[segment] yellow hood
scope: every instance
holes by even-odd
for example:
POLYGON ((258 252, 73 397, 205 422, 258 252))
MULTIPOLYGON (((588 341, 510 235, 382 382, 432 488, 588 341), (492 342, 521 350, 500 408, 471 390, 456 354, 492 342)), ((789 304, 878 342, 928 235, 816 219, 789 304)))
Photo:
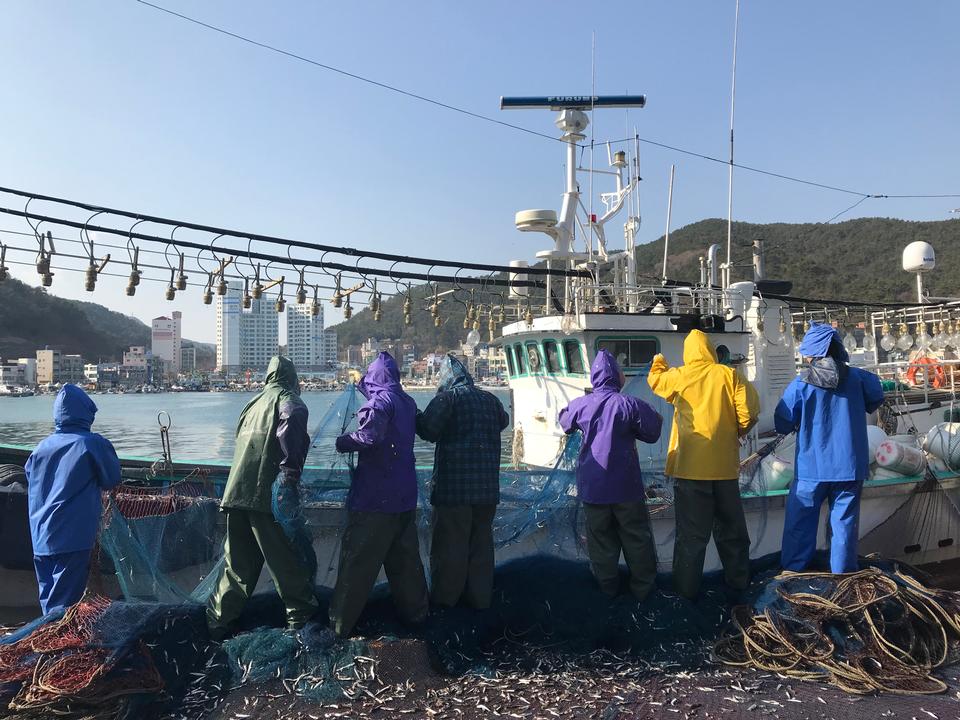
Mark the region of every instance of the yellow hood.
POLYGON ((683 353, 684 366, 689 366, 698 363, 709 363, 718 364, 718 359, 715 347, 707 335, 699 330, 692 330, 684 340, 683 353))

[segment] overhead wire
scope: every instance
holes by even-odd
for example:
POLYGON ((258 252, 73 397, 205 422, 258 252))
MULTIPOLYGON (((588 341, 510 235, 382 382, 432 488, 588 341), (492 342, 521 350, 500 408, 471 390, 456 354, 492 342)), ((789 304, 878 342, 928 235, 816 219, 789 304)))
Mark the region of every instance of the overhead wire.
MULTIPOLYGON (((347 247, 304 242, 276 236, 249 232, 151 215, 139 212, 110 207, 7 187, 0 187, 0 192, 35 200, 70 206, 97 214, 101 213, 164 225, 210 233, 246 240, 252 240, 344 255, 402 263, 494 272, 515 272, 515 268, 503 265, 462 261, 453 261, 400 255, 347 247)), ((524 269, 524 274, 575 277, 586 276, 584 271, 530 267, 524 269)), ((26 212, 13 213, 27 218, 40 217, 26 212)))
MULTIPOLYGON (((374 276, 439 282, 521 287, 545 287, 543 282, 535 280, 516 280, 468 276, 464 277, 436 275, 432 273, 419 273, 390 269, 360 267, 352 265, 284 256, 205 243, 200 243, 176 238, 165 238, 138 232, 103 226, 0 206, 0 213, 95 232, 134 238, 180 248, 186 247, 198 250, 214 250, 223 253, 287 265, 291 262, 300 265, 344 271, 355 271, 374 276)), ((587 271, 548 270, 547 274, 590 276, 587 271)), ((508 268, 507 272, 515 272, 516 268, 508 268)))
POLYGON ((522 132, 531 135, 557 142, 565 142, 560 138, 550 135, 457 106, 352 72, 333 66, 226 29, 145 0, 134 0, 142 5, 220 34, 295 60, 416 100, 423 102, 473 118, 522 132))
MULTIPOLYGON (((473 118, 556 142, 566 142, 561 138, 534 130, 460 107, 355 73, 307 57, 226 29, 145 0, 134 0, 139 4, 211 31, 283 56, 392 92, 473 118)), ((639 142, 690 156, 783 180, 843 193, 875 198, 921 199, 926 198, 959 198, 960 193, 934 194, 874 194, 828 184, 734 162, 647 138, 635 136, 604 141, 597 144, 617 144, 627 142, 639 142)))

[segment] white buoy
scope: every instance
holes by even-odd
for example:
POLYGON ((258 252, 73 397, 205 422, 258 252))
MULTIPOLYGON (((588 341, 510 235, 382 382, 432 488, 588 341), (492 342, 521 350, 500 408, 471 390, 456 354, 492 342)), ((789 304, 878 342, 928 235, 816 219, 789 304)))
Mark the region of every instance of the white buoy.
POLYGON ((875 425, 867 425, 867 430, 868 450, 871 464, 875 462, 875 457, 878 449, 881 443, 889 438, 883 429, 875 425))
POLYGON ((883 468, 908 476, 913 476, 922 474, 926 466, 926 457, 921 449, 908 446, 890 439, 881 442, 875 456, 877 465, 883 468))
POLYGON ((941 460, 950 468, 960 468, 960 423, 940 423, 929 430, 922 444, 923 449, 941 460))

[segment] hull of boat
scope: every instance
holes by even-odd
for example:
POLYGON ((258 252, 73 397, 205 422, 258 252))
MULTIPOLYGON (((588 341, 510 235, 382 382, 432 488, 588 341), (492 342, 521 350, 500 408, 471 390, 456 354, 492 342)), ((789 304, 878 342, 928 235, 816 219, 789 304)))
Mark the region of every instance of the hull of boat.
MULTIPOLYGON (((960 555, 960 476, 941 474, 936 483, 908 477, 867 482, 861 501, 860 552, 920 564, 950 560, 960 555)), ((24 493, 2 493, 0 497, 5 552, 1 553, 0 616, 10 617, 14 608, 29 613, 36 605, 36 583, 33 575, 24 493)), ((586 560, 581 516, 574 529, 569 513, 560 513, 550 521, 548 508, 547 522, 534 522, 517 540, 497 549, 498 563, 538 554, 549 554, 575 560, 586 560)), ((743 497, 744 510, 751 539, 751 557, 757 558, 780 552, 787 490, 743 497)), ((340 537, 346 521, 346 512, 340 503, 311 503, 306 510, 318 560, 318 583, 330 586, 336 581, 340 537)), ((673 508, 666 502, 655 499, 650 502, 652 528, 656 543, 660 571, 671 571, 676 522, 673 508)), ((168 574, 180 587, 189 591, 211 570, 215 547, 207 561, 169 570, 168 574)), ((148 460, 123 459, 123 475, 129 480, 147 480, 151 468, 148 460)), ((1 446, 0 463, 22 464, 29 452, 28 447, 1 446)), ((515 500, 505 491, 503 510, 522 516, 534 509, 528 500, 515 500)), ((429 529, 428 507, 420 508, 421 548, 428 568, 429 529)), ((200 466, 207 481, 214 483, 225 478, 229 466, 213 463, 200 466)), ((825 549, 830 545, 826 509, 821 519, 818 546, 825 549)), ((721 569, 713 542, 709 544, 704 570, 709 571, 721 569)), ((172 469, 175 477, 197 472, 197 464, 179 464, 172 469)), ((116 579, 108 575, 104 576, 105 590, 120 595, 116 579)), ((258 589, 270 589, 269 575, 264 572, 258 589)), ((345 486, 346 477, 333 479, 336 485, 345 486)))

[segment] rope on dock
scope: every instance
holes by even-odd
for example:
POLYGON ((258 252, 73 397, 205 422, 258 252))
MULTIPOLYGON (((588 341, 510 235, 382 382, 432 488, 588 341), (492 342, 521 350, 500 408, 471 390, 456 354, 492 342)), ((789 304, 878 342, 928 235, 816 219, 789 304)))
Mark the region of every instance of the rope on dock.
POLYGON ((733 610, 733 629, 715 645, 715 658, 731 666, 747 666, 802 679, 826 681, 851 694, 865 694, 878 691, 909 695, 941 693, 948 685, 932 675, 933 670, 946 664, 960 637, 960 593, 928 588, 898 569, 889 574, 873 567, 854 573, 838 575, 827 573, 784 573, 776 577, 766 593, 753 607, 741 606, 733 610))

